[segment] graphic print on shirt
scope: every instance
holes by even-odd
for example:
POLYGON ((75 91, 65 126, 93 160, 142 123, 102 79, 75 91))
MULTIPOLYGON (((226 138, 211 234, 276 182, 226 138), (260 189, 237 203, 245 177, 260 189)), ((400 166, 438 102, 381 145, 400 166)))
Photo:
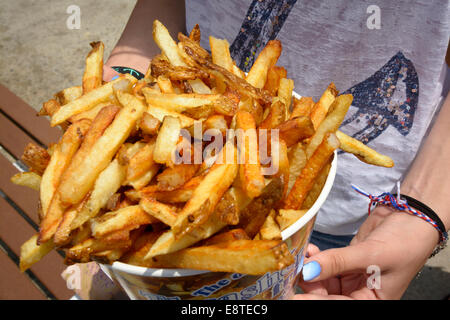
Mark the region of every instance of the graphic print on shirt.
MULTIPOLYGON (((341 126, 342 131, 366 144, 376 138, 391 125, 404 137, 408 134, 412 126, 418 101, 419 89, 419 83, 417 73, 412 62, 405 57, 402 52, 398 52, 380 69, 367 79, 342 93, 351 93, 354 99, 350 110, 341 126)), ((267 1, 254 0, 250 5, 238 34, 230 47, 231 55, 241 69, 248 72, 253 64, 256 56, 269 40, 275 39, 297 0, 267 1)))
POLYGON ((288 0, 266 1, 254 0, 250 5, 238 34, 230 47, 230 54, 237 64, 243 71, 248 72, 260 50, 265 47, 268 41, 275 39, 278 33, 282 27, 291 10, 298 0, 288 0))
POLYGON ((341 126, 341 130, 366 144, 376 138, 382 133, 391 125, 401 134, 405 137, 409 132, 413 123, 415 111, 417 106, 419 93, 419 83, 417 73, 412 62, 405 57, 402 52, 398 52, 380 69, 370 77, 342 93, 345 94, 351 93, 354 98, 348 114, 347 115, 341 126))

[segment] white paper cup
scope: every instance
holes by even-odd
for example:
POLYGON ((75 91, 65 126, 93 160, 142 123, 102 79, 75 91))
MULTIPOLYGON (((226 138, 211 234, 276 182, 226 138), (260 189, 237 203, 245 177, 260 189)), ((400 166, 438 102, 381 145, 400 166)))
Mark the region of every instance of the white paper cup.
POLYGON ((159 269, 136 266, 120 262, 115 262, 111 265, 102 265, 102 267, 127 294, 131 300, 147 300, 211 299, 232 300, 265 299, 269 300, 280 299, 289 299, 294 295, 296 279, 303 266, 304 253, 314 226, 316 215, 328 196, 333 184, 337 168, 337 152, 335 152, 327 180, 318 198, 312 207, 297 221, 282 232, 282 238, 295 258, 295 263, 281 270, 267 273, 262 276, 247 275, 234 273, 214 272, 201 270, 181 269, 159 269))

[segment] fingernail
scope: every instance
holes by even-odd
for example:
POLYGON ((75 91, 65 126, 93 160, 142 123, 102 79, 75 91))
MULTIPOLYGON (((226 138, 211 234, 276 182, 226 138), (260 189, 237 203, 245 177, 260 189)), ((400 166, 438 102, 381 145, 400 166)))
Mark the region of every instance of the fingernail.
POLYGON ((110 80, 114 80, 119 78, 119 75, 117 75, 115 76, 110 80))
POLYGON ((311 261, 304 265, 303 268, 302 273, 304 281, 309 281, 315 278, 320 275, 321 271, 321 267, 319 263, 315 261, 311 261))

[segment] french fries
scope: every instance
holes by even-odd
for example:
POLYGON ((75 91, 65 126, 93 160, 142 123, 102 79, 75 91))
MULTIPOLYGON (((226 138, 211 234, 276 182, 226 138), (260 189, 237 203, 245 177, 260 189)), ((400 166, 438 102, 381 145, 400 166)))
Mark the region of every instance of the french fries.
POLYGON ((107 101, 113 93, 113 84, 120 82, 124 78, 128 80, 132 84, 137 83, 137 79, 127 74, 117 79, 107 83, 99 87, 94 89, 83 95, 80 98, 73 100, 62 107, 56 112, 55 112, 51 118, 51 126, 55 126, 62 123, 66 120, 75 115, 84 111, 90 110, 98 104, 107 101))
POLYGON ((84 158, 80 165, 67 173, 60 186, 60 193, 62 202, 71 204, 75 204, 80 201, 84 197, 94 184, 96 179, 102 170, 106 168, 116 152, 127 138, 131 131, 146 109, 145 103, 130 94, 118 92, 117 96, 123 107, 119 112, 112 123, 95 143, 84 158))
POLYGON ((323 140, 323 141, 314 152, 314 154, 310 157, 296 180, 285 201, 284 208, 289 209, 300 210, 308 193, 312 188, 317 177, 336 149, 339 148, 340 142, 334 133, 328 133, 323 140))
POLYGON ((264 187, 264 178, 261 172, 261 167, 259 159, 258 148, 258 144, 256 132, 256 125, 253 116, 249 113, 245 111, 239 111, 236 116, 236 129, 241 129, 242 135, 238 139, 238 146, 240 154, 239 177, 242 187, 245 192, 250 198, 254 198, 260 195, 264 187))
POLYGON ((83 75, 82 84, 83 94, 85 94, 100 86, 101 86, 103 77, 103 66, 104 44, 100 41, 96 42, 93 42, 90 44, 92 48, 86 59, 86 66, 85 71, 83 75))
POLYGON ((393 165, 393 161, 338 130, 352 102, 352 95, 340 95, 332 82, 316 104, 310 97, 293 98, 294 81, 288 78, 286 68, 276 65, 282 50, 281 41, 269 40, 246 75, 231 58, 228 40, 209 37, 211 54, 200 46, 200 30, 197 24, 188 36, 179 33, 176 42, 162 23, 156 20, 153 25, 153 37, 161 52, 152 59, 144 79, 138 80, 128 74, 109 82, 102 82, 104 44, 95 41, 85 61, 82 85, 61 90, 43 105, 39 115, 51 117, 51 126, 61 125, 64 133, 59 142, 46 149, 31 144, 26 147, 22 160, 29 166, 29 172, 16 174, 10 181, 39 191, 41 230, 21 247, 20 267, 23 272, 53 249, 65 250, 67 264, 94 261, 108 264, 118 261, 153 268, 183 268, 260 275, 287 267, 295 261, 282 237, 282 231, 298 221, 317 200, 327 180, 335 150, 340 148, 367 163, 389 167, 393 165))
POLYGON ((32 143, 28 143, 21 158, 21 159, 30 169, 32 171, 39 175, 43 174, 50 161, 50 156, 48 152, 43 148, 32 143))
POLYGON ((274 66, 278 60, 281 54, 282 48, 281 42, 277 40, 270 40, 258 56, 249 72, 246 77, 246 81, 250 84, 257 88, 263 88, 266 82, 267 78, 267 74, 270 68, 274 66))
POLYGON ((17 185, 25 186, 37 191, 39 191, 41 182, 41 176, 34 172, 24 172, 22 173, 18 173, 11 177, 11 182, 17 185))
POLYGON ((336 134, 341 143, 340 147, 343 151, 354 154, 357 158, 366 163, 373 165, 387 167, 389 168, 394 166, 394 162, 389 156, 383 155, 368 147, 358 140, 353 138, 338 130, 336 134))
POLYGON ((180 136, 181 125, 179 119, 175 117, 168 116, 165 117, 158 134, 153 152, 153 160, 157 163, 165 164, 171 166, 173 162, 176 146, 180 136))

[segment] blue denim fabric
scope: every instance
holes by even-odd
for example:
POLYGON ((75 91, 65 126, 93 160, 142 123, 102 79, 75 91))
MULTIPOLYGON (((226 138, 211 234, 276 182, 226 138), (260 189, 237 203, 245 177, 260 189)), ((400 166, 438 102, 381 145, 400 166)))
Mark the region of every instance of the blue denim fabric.
POLYGON ((349 245, 353 237, 353 235, 345 235, 341 236, 322 233, 317 231, 313 231, 309 242, 317 246, 322 251, 327 249, 344 247, 349 245))

